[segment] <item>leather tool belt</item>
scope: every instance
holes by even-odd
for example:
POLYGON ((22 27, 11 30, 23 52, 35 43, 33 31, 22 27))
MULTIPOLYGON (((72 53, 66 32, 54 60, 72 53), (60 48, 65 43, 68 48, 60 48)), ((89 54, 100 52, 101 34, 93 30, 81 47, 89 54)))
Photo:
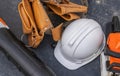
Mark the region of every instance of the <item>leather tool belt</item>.
MULTIPOLYGON (((44 33, 48 31, 48 30, 52 32, 49 33, 52 33, 53 39, 56 41, 58 41, 61 37, 63 23, 62 23, 56 27, 54 28, 42 4, 39 0, 23 0, 19 3, 18 8, 21 19, 23 27, 23 33, 28 35, 28 45, 34 48, 36 48, 40 43, 43 39, 44 37, 44 33)), ((64 19, 68 21, 80 18, 77 14, 74 13, 79 12, 85 13, 87 12, 87 8, 86 6, 82 6, 71 2, 67 1, 64 0, 59 3, 60 2, 49 0, 51 1, 44 1, 47 5, 54 13, 58 15, 64 19)))

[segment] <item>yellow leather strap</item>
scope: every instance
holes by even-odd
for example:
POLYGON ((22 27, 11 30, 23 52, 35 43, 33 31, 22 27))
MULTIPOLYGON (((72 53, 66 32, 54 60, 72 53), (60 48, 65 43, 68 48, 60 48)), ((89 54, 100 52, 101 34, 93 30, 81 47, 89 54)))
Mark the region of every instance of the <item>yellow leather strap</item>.
POLYGON ((31 33, 32 29, 31 23, 30 20, 30 16, 29 18, 27 11, 26 13, 22 2, 20 2, 18 6, 18 10, 22 21, 23 27, 23 32, 26 34, 31 33))
POLYGON ((61 17, 67 21, 70 21, 75 19, 79 19, 81 17, 73 13, 67 13, 69 14, 60 15, 60 17, 61 17))
POLYGON ((85 6, 79 5, 71 2, 68 4, 57 4, 47 3, 48 6, 52 11, 58 15, 62 15, 73 12, 82 12, 86 13, 87 11, 87 7, 85 6))
POLYGON ((61 17, 67 21, 71 21, 71 20, 80 18, 81 17, 74 13, 82 12, 80 13, 86 13, 87 11, 87 7, 85 6, 80 5, 73 3, 68 0, 61 0, 61 2, 59 2, 55 0, 47 0, 49 1, 44 1, 47 5, 53 12, 61 17))
POLYGON ((33 0, 32 5, 33 13, 35 20, 37 26, 36 26, 39 30, 41 32, 46 32, 46 30, 50 29, 52 26, 53 28, 53 26, 45 10, 44 9, 43 5, 42 4, 39 0, 33 0))
POLYGON ((62 30, 63 24, 62 22, 61 24, 56 27, 52 29, 50 30, 52 30, 52 34, 53 40, 57 41, 61 39, 62 30))

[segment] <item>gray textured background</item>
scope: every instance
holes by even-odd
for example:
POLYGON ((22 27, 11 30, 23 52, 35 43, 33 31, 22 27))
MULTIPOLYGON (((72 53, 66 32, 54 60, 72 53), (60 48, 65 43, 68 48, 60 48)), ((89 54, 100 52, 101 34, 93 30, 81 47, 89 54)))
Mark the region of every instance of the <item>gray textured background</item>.
MULTIPOLYGON (((65 68, 55 59, 53 54, 54 50, 51 46, 50 44, 54 43, 53 42, 51 36, 47 35, 45 35, 45 38, 37 49, 32 49, 40 59, 44 61, 45 65, 46 64, 53 69, 53 70, 57 75, 58 76, 100 76, 100 68, 99 57, 95 60, 92 62, 88 64, 83 67, 82 67, 77 70, 71 71, 65 68)), ((91 18, 97 20, 102 26, 105 33, 109 32, 109 26, 111 25, 106 25, 106 23, 110 22, 112 18, 113 15, 120 15, 120 9, 119 4, 120 6, 120 0, 89 0, 89 9, 88 16, 86 17, 91 18), (106 28, 107 28, 107 32, 106 32, 106 28)), ((10 28, 10 29, 15 35, 19 40, 22 34, 22 26, 20 18, 18 12, 17 8, 18 2, 22 1, 20 0, 0 0, 0 17, 4 19, 10 28)), ((24 74, 19 71, 14 64, 9 61, 1 51, 0 52, 0 76, 24 76, 24 74)), ((61 19, 54 19, 58 17, 53 18, 53 16, 51 16, 52 20, 53 20, 53 24, 56 25, 61 22, 61 19), (55 21, 56 20, 58 21, 55 21)), ((79 0, 71 0, 74 2, 79 3, 79 0)))

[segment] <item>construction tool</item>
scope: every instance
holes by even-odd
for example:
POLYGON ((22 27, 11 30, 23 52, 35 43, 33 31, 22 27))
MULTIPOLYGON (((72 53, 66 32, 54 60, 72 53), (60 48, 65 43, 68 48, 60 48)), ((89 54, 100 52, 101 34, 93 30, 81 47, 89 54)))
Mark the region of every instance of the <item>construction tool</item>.
POLYGON ((1 47, 3 51, 8 58, 17 66, 20 71, 22 71, 25 75, 26 76, 56 76, 54 72, 46 65, 30 50, 26 47, 25 46, 24 44, 15 37, 9 29, 9 28, 1 18, 0 19, 0 49, 1 47))

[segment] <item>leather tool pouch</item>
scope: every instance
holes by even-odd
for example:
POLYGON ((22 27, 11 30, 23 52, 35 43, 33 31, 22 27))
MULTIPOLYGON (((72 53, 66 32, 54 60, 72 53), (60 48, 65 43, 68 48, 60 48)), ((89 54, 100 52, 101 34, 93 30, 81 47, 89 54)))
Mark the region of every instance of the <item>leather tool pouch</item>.
POLYGON ((23 30, 24 34, 28 34, 28 42, 29 46, 34 47, 32 48, 36 48, 40 43, 43 39, 44 35, 44 31, 45 32, 52 27, 52 26, 51 22, 44 9, 40 1, 38 0, 21 0, 23 1, 19 3, 18 8, 19 12, 22 22, 23 26, 23 30))
MULTIPOLYGON (((54 40, 56 41, 60 40, 61 37, 63 24, 61 24, 58 26, 54 28, 42 4, 39 0, 23 0, 19 3, 18 8, 19 12, 22 22, 23 26, 23 30, 24 34, 27 34, 28 36, 28 45, 34 48, 36 48, 40 43, 43 39, 44 37, 44 33, 50 29, 51 32, 54 40)), ((85 13, 87 12, 87 8, 86 6, 82 6, 68 1, 67 0, 63 0, 59 3, 52 0, 49 0, 47 3, 45 0, 45 2, 50 9, 55 13, 60 16, 64 19, 68 21, 69 21, 80 18, 77 14, 74 14, 80 12, 85 13)))
POLYGON ((81 13, 86 13, 87 11, 87 7, 85 6, 80 5, 70 2, 66 0, 62 0, 59 4, 57 1, 50 0, 47 2, 46 0, 45 2, 50 9, 56 14, 60 16, 67 21, 70 21, 71 20, 80 18, 81 17, 74 13, 83 12, 81 13))

